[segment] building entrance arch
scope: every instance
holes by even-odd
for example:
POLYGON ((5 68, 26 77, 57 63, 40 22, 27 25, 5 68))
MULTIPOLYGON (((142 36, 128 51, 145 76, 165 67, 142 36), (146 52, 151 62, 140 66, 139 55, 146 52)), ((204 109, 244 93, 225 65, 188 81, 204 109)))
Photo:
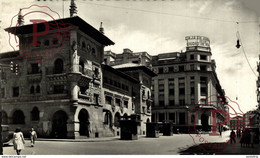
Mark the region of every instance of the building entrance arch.
POLYGON ((209 121, 209 116, 205 115, 207 114, 202 114, 201 117, 202 130, 205 131, 209 131, 209 126, 208 119, 209 121))
POLYGON ((79 134, 85 136, 89 137, 89 114, 87 110, 85 109, 81 109, 83 110, 80 110, 78 117, 80 126, 79 130, 79 134))
POLYGON ((66 113, 67 112, 65 112, 61 110, 60 110, 56 112, 55 112, 52 119, 52 135, 57 138, 66 138, 67 134, 67 123, 68 117, 66 113))

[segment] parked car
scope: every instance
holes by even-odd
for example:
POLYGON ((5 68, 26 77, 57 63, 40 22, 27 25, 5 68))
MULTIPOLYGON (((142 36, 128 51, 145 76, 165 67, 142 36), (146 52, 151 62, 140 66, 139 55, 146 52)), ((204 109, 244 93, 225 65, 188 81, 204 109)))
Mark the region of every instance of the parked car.
POLYGON ((1 125, 2 129, 2 143, 4 144, 8 144, 12 142, 13 134, 14 132, 13 131, 9 131, 9 126, 7 125, 1 125))

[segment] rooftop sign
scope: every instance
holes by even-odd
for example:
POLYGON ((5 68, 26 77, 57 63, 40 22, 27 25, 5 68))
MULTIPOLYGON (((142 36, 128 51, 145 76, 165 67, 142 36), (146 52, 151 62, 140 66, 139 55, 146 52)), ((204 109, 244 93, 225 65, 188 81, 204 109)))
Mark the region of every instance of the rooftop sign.
POLYGON ((209 38, 202 36, 186 36, 185 39, 187 42, 187 47, 199 46, 204 47, 210 47, 210 42, 209 38))

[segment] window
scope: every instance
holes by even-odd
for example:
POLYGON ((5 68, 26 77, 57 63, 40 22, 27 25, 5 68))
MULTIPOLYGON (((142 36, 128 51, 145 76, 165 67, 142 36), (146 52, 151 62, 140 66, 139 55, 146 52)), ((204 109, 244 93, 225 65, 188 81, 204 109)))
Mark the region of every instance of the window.
POLYGON ((192 115, 191 118, 191 123, 194 123, 195 121, 195 115, 192 115))
POLYGON ((200 65, 200 70, 203 71, 207 71, 207 65, 200 65))
POLYGON ((38 63, 33 63, 31 64, 32 74, 35 74, 39 73, 39 67, 38 63))
POLYGON ((49 46, 50 43, 49 40, 46 40, 44 43, 45 46, 49 46))
POLYGON ((180 98, 179 103, 181 106, 185 105, 185 99, 181 99, 180 98))
POLYGON ((174 72, 174 67, 168 67, 168 71, 170 72, 174 72))
POLYGON ((179 95, 185 95, 185 88, 179 88, 179 95))
POLYGON ((190 56, 190 60, 194 60, 194 54, 191 54, 190 56))
POLYGON ((39 41, 37 41, 36 47, 40 47, 41 46, 41 42, 39 41))
POLYGON ((134 63, 138 64, 139 61, 138 60, 136 61, 132 61, 132 63, 134 63))
POLYGON ((115 103, 116 101, 116 106, 121 106, 121 100, 117 98, 116 97, 115 103))
POLYGON ((158 68, 159 75, 160 73, 161 75, 164 71, 163 68, 158 68))
POLYGON ((192 70, 193 72, 194 68, 194 64, 191 64, 190 66, 190 70, 192 70))
POLYGON ((30 90, 30 94, 34 94, 34 86, 31 86, 30 90))
POLYGON ((79 73, 80 71, 83 75, 84 73, 84 62, 81 60, 79 63, 79 73))
POLYGON ((203 84, 207 84, 207 77, 200 77, 200 83, 203 84))
POLYGON ((98 94, 94 94, 94 98, 96 105, 99 105, 99 95, 98 94))
POLYGON ((104 119, 104 123, 105 125, 109 125, 112 126, 112 115, 109 111, 105 113, 104 119))
POLYGON ((18 97, 19 95, 19 87, 13 87, 13 97, 18 97))
POLYGON ((175 122, 175 113, 169 113, 169 120, 172 120, 170 121, 175 122))
POLYGON ((191 95, 195 95, 195 87, 191 87, 191 95))
POLYGON ((5 97, 5 88, 1 88, 0 96, 1 98, 5 97))
POLYGON ((87 89, 87 87, 80 86, 80 92, 81 94, 85 94, 87 89))
POLYGON ((115 127, 119 127, 119 122, 121 117, 119 113, 117 112, 114 117, 114 125, 115 127))
POLYGON ((54 64, 54 73, 57 74, 64 72, 63 71, 63 60, 59 59, 57 59, 54 64))
POLYGON ((124 107, 127 108, 128 108, 128 101, 124 101, 124 107))
POLYGON ((82 42, 82 49, 85 49, 86 47, 86 43, 84 42, 82 42))
POLYGON ((112 105, 112 97, 110 96, 106 96, 105 99, 105 103, 108 104, 112 105))
POLYGON ((39 111, 37 107, 34 107, 32 111, 31 112, 31 120, 34 121, 39 121, 39 111))
POLYGON ((56 38, 54 39, 53 40, 53 44, 56 45, 58 44, 58 39, 56 38))
POLYGON ((180 65, 179 67, 179 71, 184 71, 185 70, 184 65, 180 65))
POLYGON ((96 51, 93 47, 92 50, 92 55, 96 55, 96 51))
POLYGON ((38 84, 36 88, 36 93, 40 93, 40 86, 38 84))
POLYGON ((208 88, 204 87, 199 88, 201 89, 201 96, 206 96, 207 94, 207 89, 208 88))
POLYGON ((175 105, 175 101, 173 100, 169 100, 169 106, 174 106, 175 105))
POLYGON ((169 89, 169 95, 174 96, 174 89, 169 89))
POLYGON ((64 85, 54 85, 54 94, 59 94, 64 93, 64 85))
POLYGON ((164 92, 164 79, 160 79, 159 81, 158 79, 158 83, 159 85, 158 86, 159 92, 164 92))
POLYGON ((163 122, 165 119, 165 114, 163 113, 159 113, 159 122, 163 122))
POLYGON ((200 60, 207 60, 207 56, 205 55, 200 55, 200 60))

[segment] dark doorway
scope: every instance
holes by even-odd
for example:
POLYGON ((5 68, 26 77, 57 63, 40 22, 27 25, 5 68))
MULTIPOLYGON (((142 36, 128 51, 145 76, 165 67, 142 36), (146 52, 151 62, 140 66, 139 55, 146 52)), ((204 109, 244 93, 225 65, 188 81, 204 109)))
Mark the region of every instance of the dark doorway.
POLYGON ((63 60, 59 59, 57 59, 54 64, 54 74, 58 74, 63 72, 63 60))
POLYGON ((179 115, 179 124, 181 125, 185 125, 185 119, 186 121, 185 117, 185 113, 184 112, 180 112, 179 115))
POLYGON ((67 115, 64 111, 60 110, 56 112, 55 112, 53 116, 52 123, 52 133, 54 137, 59 138, 66 138, 67 134, 67 119, 68 119, 67 115))
POLYGON ((13 114, 13 124, 25 124, 25 118, 24 113, 20 110, 16 110, 13 114))
POLYGON ((85 136, 89 137, 89 115, 87 110, 83 109, 79 112, 78 118, 80 123, 79 135, 80 134, 81 136, 85 136))
POLYGON ((1 114, 2 112, 2 124, 8 124, 8 117, 6 112, 2 111, 1 114))
POLYGON ((201 117, 202 130, 205 131, 209 131, 209 126, 208 121, 209 117, 205 114, 202 114, 201 117))

